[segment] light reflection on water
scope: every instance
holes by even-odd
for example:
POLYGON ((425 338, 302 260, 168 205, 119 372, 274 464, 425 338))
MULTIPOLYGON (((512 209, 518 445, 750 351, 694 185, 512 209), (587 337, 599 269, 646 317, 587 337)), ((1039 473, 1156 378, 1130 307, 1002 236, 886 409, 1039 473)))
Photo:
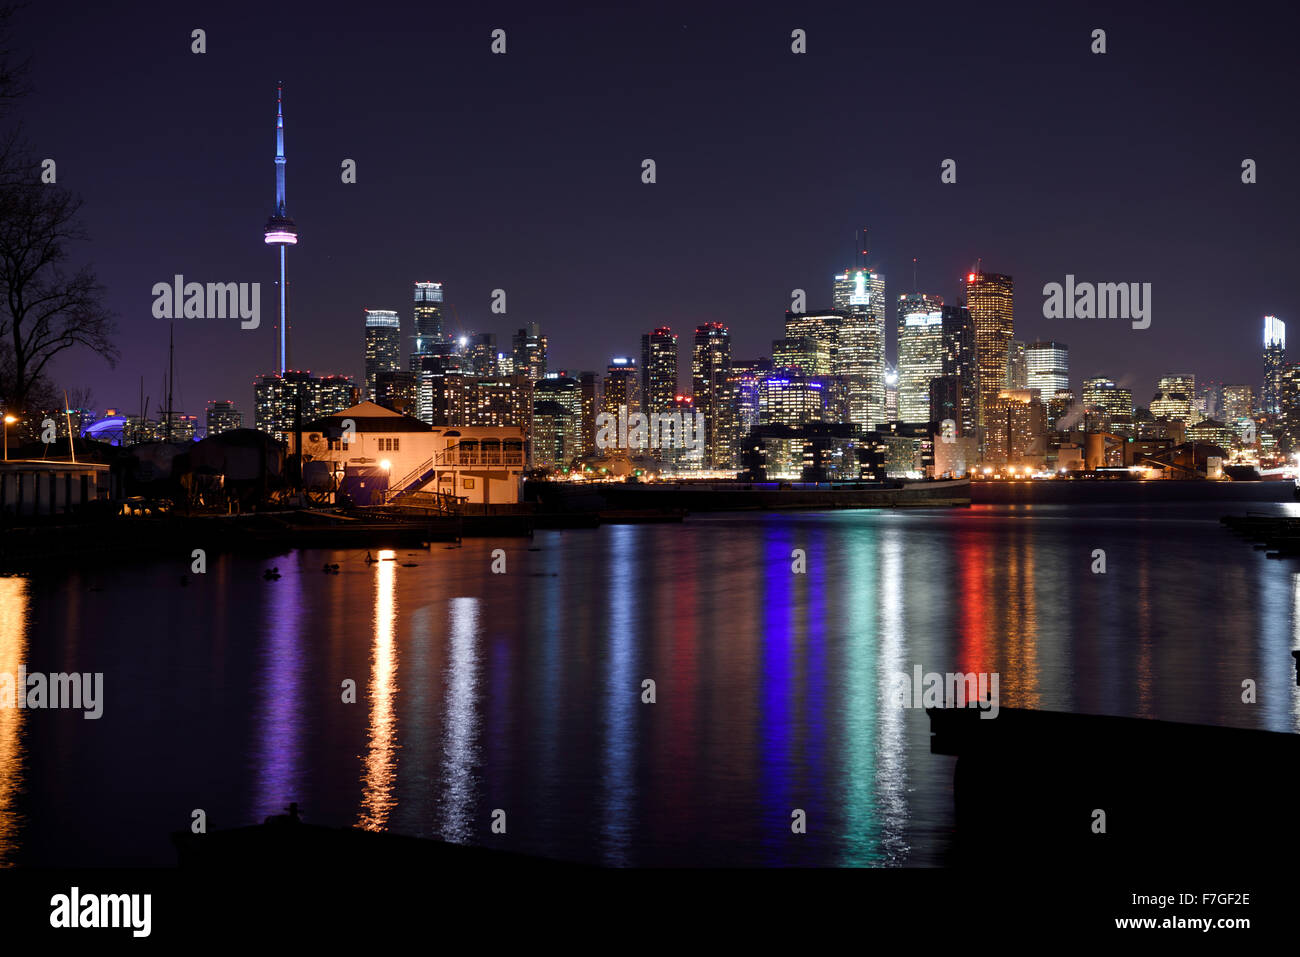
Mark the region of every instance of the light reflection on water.
POLYGON ((354 552, 300 552, 265 561, 217 558, 207 578, 179 592, 171 566, 98 570, 99 591, 60 579, 0 579, 0 670, 15 670, 29 649, 50 666, 93 650, 106 662, 106 714, 100 723, 58 713, 0 711, 0 862, 113 864, 143 851, 157 864, 173 863, 165 835, 190 806, 207 806, 221 826, 250 823, 296 800, 312 822, 378 828, 606 864, 927 865, 943 863, 952 825, 951 759, 930 754, 925 715, 890 706, 893 674, 926 671, 999 672, 1002 704, 1296 731, 1300 706, 1289 649, 1300 645, 1300 562, 1271 561, 1219 528, 1217 506, 1162 510, 1013 505, 943 511, 693 517, 681 526, 617 526, 434 549, 369 566, 354 552), (94 848, 62 839, 60 826, 88 790, 96 793, 105 820, 130 822, 101 832, 94 848), (209 734, 202 761, 177 758, 124 778, 88 755, 184 755, 199 734, 209 734), (163 653, 124 623, 145 599, 163 620, 187 621, 163 653), (36 750, 62 759, 60 772, 26 773, 36 750), (506 548, 509 573, 492 575, 490 551, 506 548), (1259 704, 1240 702, 1244 677, 1258 682, 1259 704), (357 704, 339 701, 345 678, 357 680, 357 704), (792 810, 807 813, 808 834, 791 833, 792 810), (1090 572, 1095 547, 1107 552, 1107 574, 1090 572), (506 811, 507 833, 492 834, 492 811, 506 811), (641 703, 646 678, 656 681, 656 703, 641 703), (791 569, 796 547, 807 552, 806 573, 791 569), (282 580, 261 580, 267 565, 278 564, 282 580), (326 560, 343 565, 338 576, 320 573, 326 560))
POLYGON ((25 661, 28 608, 28 581, 17 577, 0 577, 0 867, 13 865, 21 819, 15 805, 16 794, 22 784, 23 770, 21 734, 25 712, 17 708, 19 666, 25 661))

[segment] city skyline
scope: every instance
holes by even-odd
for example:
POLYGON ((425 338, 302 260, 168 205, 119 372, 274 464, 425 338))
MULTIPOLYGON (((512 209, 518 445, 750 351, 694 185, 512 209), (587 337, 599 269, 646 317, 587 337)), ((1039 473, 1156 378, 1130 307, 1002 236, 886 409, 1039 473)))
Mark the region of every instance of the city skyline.
MULTIPOLYGON (((1123 152, 1178 155, 1179 163, 1137 172, 1111 154, 1120 141, 1105 126, 1067 155, 1041 147, 1068 134, 1069 122, 989 134, 982 118, 956 108, 938 80, 914 80, 889 112, 899 123, 941 115, 944 146, 865 161, 794 158, 755 145, 760 112, 745 102, 714 131, 713 113, 680 91, 663 92, 633 70, 666 49, 697 79, 773 66, 772 78, 752 77, 756 96, 790 109, 828 94, 851 68, 829 14, 803 16, 812 42, 806 62, 788 51, 789 15, 756 11, 737 22, 715 13, 657 17, 625 51, 628 94, 587 93, 621 120, 597 143, 584 121, 590 110, 550 110, 553 129, 536 174, 506 175, 481 144, 532 136, 539 120, 494 126, 486 111, 425 104, 400 54, 395 76, 331 75, 324 68, 355 35, 319 34, 313 49, 287 53, 266 39, 289 29, 294 13, 286 7, 256 31, 220 17, 205 29, 223 42, 195 57, 172 17, 144 29, 134 41, 167 56, 177 79, 145 100, 120 97, 111 111, 100 100, 126 90, 116 59, 82 38, 103 14, 61 27, 68 45, 36 53, 26 126, 38 152, 60 158, 60 183, 84 195, 90 243, 77 252, 96 265, 120 320, 122 360, 115 372, 84 353, 59 360, 57 382, 89 385, 99 406, 132 407, 142 375, 151 395, 166 363, 166 335, 146 310, 151 284, 178 272, 205 281, 261 281, 269 318, 277 267, 247 235, 265 217, 268 91, 283 79, 295 167, 294 214, 315 238, 296 253, 290 283, 294 367, 363 378, 354 316, 361 307, 402 309, 411 280, 436 275, 449 284, 447 326, 505 335, 534 321, 549 334, 551 354, 569 369, 602 369, 612 354, 635 353, 640 334, 660 326, 689 330, 713 320, 729 326, 735 356, 761 356, 793 288, 805 288, 811 309, 826 305, 825 276, 844 264, 868 226, 871 264, 891 280, 891 294, 917 289, 959 303, 961 279, 981 262, 1016 278, 1016 337, 1069 342, 1077 376, 1109 375, 1140 398, 1171 363, 1223 382, 1262 382, 1253 327, 1261 315, 1294 316, 1298 297, 1284 266, 1293 258, 1295 197, 1282 186, 1284 130, 1255 122, 1278 93, 1256 83, 1243 101, 1231 65, 1264 60, 1277 39, 1265 30, 1222 17, 1187 22, 1219 37, 1223 62, 1191 80, 1207 88, 1179 97, 1154 131, 1129 123, 1123 152), (1038 290, 1068 274, 1153 283, 1152 328, 1136 331, 1121 323, 1042 319, 1038 290), (144 156, 163 148, 144 118, 155 116, 161 108, 186 119, 161 191, 129 155, 101 153, 99 125, 114 116, 144 156), (1234 154, 1198 141, 1186 104, 1235 103, 1217 140, 1241 142, 1234 154), (425 164, 398 115, 415 111, 457 144, 425 164), (1146 215, 1141 237, 1109 227, 1132 213, 1135 201, 1146 215), (643 185, 638 174, 643 156, 658 157, 658 182, 643 185), (940 162, 951 154, 959 163, 957 184, 940 183, 940 162), (1241 157, 1260 162, 1259 183, 1240 183, 1241 157), (1212 259, 1223 284, 1186 278, 1212 259), (77 115, 50 116, 41 103, 76 102, 77 115), (67 92, 91 71, 107 76, 99 88, 67 92), (176 196, 182 199, 187 242, 175 242, 176 196), (691 132, 689 150, 670 131, 676 114, 691 132), (357 182, 347 186, 338 173, 344 159, 355 159, 357 182), (589 326, 614 314, 618 328, 593 338, 589 326), (489 311, 497 288, 510 293, 505 316, 489 311), (1182 196, 1198 194, 1196 229, 1182 196)), ((1082 83, 1117 91, 1136 76, 1177 68, 1182 52, 1159 44, 1156 29, 1117 11, 1104 18, 1126 41, 1100 58, 1088 53, 1085 30, 1053 14, 1029 9, 938 45, 986 44, 1006 56, 969 94, 995 98, 1006 118, 1042 117, 1042 97, 1074 103, 1082 83), (1011 75, 1067 56, 1071 75, 1052 73, 1044 91, 1015 88, 1011 75)), ((455 12, 438 21, 440 64, 478 104, 574 94, 589 69, 606 69, 612 54, 598 38, 618 33, 630 14, 594 13, 566 27, 521 11, 507 16, 514 43, 503 58, 486 51, 494 22, 455 12), (575 55, 567 72, 551 71, 555 54, 575 55), (528 86, 540 70, 546 90, 528 86)), ((274 368, 275 322, 250 331, 198 320, 176 322, 177 408, 193 413, 218 396, 249 409, 252 381, 274 368)), ((869 21, 885 35, 907 36, 908 14, 872 11, 869 21)), ((815 136, 821 123, 805 110, 792 113, 802 136, 815 136)), ((905 59, 909 45, 883 46, 887 63, 905 59)), ((1117 130, 1131 106, 1114 101, 1117 130)), ((48 14, 28 9, 21 15, 35 26, 48 14)), ((886 330, 898 320, 894 303, 887 303, 886 330)))

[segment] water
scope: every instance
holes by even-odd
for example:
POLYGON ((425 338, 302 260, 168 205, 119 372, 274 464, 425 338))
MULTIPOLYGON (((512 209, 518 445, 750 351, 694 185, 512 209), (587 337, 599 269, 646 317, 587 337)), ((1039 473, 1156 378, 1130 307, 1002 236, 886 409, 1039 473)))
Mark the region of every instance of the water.
POLYGON ((692 516, 684 525, 611 526, 397 553, 396 560, 368 566, 361 551, 301 551, 267 560, 210 556, 208 574, 179 585, 190 556, 0 580, 0 670, 104 672, 104 717, 92 722, 77 712, 0 709, 0 863, 35 865, 171 865, 176 859, 168 838, 202 808, 210 829, 253 823, 297 800, 311 822, 377 828, 609 865, 942 865, 952 839, 952 758, 930 754, 925 713, 890 705, 895 672, 999 672, 1001 704, 1296 731, 1300 708, 1291 653, 1300 623, 1300 562, 1271 560, 1218 525, 1225 512, 1292 510, 1289 485, 1170 485, 1012 487, 977 492, 985 502, 968 509, 692 516), (1241 682, 1258 682, 1258 704, 1241 703, 1241 682), (807 835, 790 833, 793 810, 807 812, 807 835), (1092 574, 1093 549, 1105 549, 1107 574, 1092 574), (505 549, 506 574, 492 574, 493 548, 505 549), (806 551, 807 574, 792 573, 793 549, 806 551), (491 834, 493 810, 505 811, 506 835, 491 834), (656 703, 642 703, 643 680, 655 681, 656 703), (347 680, 356 683, 356 703, 343 703, 347 680), (340 562, 340 575, 322 574, 325 561, 340 562))

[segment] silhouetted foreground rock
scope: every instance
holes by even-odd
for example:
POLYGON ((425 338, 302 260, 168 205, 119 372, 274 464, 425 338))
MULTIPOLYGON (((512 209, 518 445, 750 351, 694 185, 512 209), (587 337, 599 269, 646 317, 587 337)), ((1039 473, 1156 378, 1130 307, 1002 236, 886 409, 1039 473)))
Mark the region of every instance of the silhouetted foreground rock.
POLYGON ((304 869, 332 871, 353 866, 420 867, 449 867, 467 869, 572 867, 568 863, 499 850, 348 827, 335 828, 306 824, 298 818, 296 805, 291 805, 289 813, 269 817, 264 824, 200 834, 177 832, 172 835, 182 868, 246 870, 255 878, 262 869, 304 869))
POLYGON ((1300 735, 1127 718, 1002 708, 994 720, 982 719, 977 709, 929 709, 932 753, 958 756, 954 785, 956 812, 955 863, 977 866, 1021 864, 1104 865, 1125 861, 1159 864, 1293 862, 1300 847, 1294 820, 1294 772, 1300 765, 1300 735))

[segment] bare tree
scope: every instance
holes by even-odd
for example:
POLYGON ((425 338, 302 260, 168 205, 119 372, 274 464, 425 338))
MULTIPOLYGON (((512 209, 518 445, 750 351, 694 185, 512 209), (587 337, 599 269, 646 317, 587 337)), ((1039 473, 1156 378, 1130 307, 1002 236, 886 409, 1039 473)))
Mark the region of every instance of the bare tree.
MULTIPOLYGON (((90 267, 68 268, 68 245, 87 238, 77 222, 81 201, 59 185, 41 182, 37 168, 23 147, 17 130, 12 130, 0 142, 0 403, 7 409, 22 410, 54 356, 79 345, 97 351, 114 366, 118 353, 112 338, 115 331, 114 315, 103 304, 103 289, 90 267)), ((25 65, 13 66, 8 50, 13 6, 0 6, 0 116, 7 112, 15 99, 25 93, 25 65)))

